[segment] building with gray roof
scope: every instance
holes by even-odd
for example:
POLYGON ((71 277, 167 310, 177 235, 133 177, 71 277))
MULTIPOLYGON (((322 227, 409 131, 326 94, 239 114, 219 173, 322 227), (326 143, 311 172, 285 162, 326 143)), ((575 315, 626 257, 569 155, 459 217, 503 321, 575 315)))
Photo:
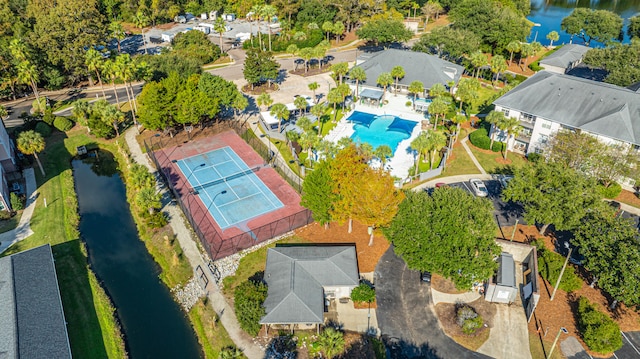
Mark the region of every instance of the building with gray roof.
MULTIPOLYGON (((508 139, 508 148, 527 154, 533 152, 542 153, 549 137, 561 129, 581 130, 594 136, 605 143, 638 147, 640 143, 640 94, 626 88, 571 76, 542 71, 528 79, 509 92, 494 101, 495 111, 502 111, 508 117, 518 118, 524 130, 517 137, 508 139)), ((498 132, 497 141, 505 141, 507 136, 505 132, 498 132)))
POLYGON ((301 327, 324 324, 325 299, 349 297, 352 289, 359 285, 359 278, 355 246, 351 245, 339 246, 322 246, 297 245, 293 246, 277 246, 268 250, 264 278, 268 287, 268 294, 264 304, 266 314, 259 323, 266 325, 288 325, 301 327))
POLYGON ((590 48, 582 45, 574 44, 569 44, 563 46, 548 56, 539 61, 540 65, 547 71, 562 74, 564 74, 572 69, 582 63, 583 57, 590 48))
POLYGON ((52 252, 50 245, 46 244, 42 246, 11 255, 0 259, 0 319, 0 358, 15 358, 44 359, 71 358, 71 353, 62 303, 59 290, 52 252))
POLYGON ((514 302, 518 293, 518 288, 516 282, 516 269, 513 255, 503 252, 498 259, 498 270, 495 276, 489 280, 485 294, 485 299, 490 302, 504 303, 508 304, 514 302))
POLYGON ((426 91, 431 88, 434 84, 439 83, 447 86, 452 80, 456 85, 463 74, 464 68, 461 66, 442 59, 436 56, 421 52, 401 50, 397 49, 388 49, 374 54, 358 65, 365 71, 367 79, 362 82, 362 86, 376 88, 379 75, 386 72, 390 73, 394 66, 401 66, 405 72, 405 76, 398 81, 398 86, 400 91, 406 91, 410 83, 414 81, 418 81, 422 82, 426 91))

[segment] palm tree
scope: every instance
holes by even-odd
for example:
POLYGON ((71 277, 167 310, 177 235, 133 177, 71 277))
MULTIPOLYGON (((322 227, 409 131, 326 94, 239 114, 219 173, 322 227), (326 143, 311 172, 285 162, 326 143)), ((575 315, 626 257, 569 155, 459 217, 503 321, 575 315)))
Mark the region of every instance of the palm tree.
POLYGON ((138 207, 149 212, 149 214, 154 214, 155 210, 161 207, 161 194, 156 191, 155 187, 144 187, 137 192, 135 197, 135 201, 138 207))
POLYGON ((428 108, 429 113, 436 116, 434 124, 434 130, 437 129, 438 120, 440 116, 444 116, 449 109, 449 105, 442 96, 434 98, 428 108))
POLYGON ((72 114, 76 121, 82 125, 86 126, 88 118, 90 111, 90 107, 89 103, 85 100, 76 100, 73 104, 72 110, 72 114))
POLYGON ((39 80, 39 73, 37 67, 28 60, 25 60, 20 62, 17 66, 17 75, 18 83, 26 84, 30 85, 34 93, 37 102, 40 103, 39 93, 37 88, 37 84, 39 80))
POLYGON ((319 142, 319 137, 315 132, 311 131, 307 131, 302 134, 298 140, 298 144, 307 152, 307 157, 310 165, 313 158, 312 154, 312 150, 319 142))
POLYGON ((253 17, 254 17, 256 21, 256 25, 258 30, 259 44, 260 49, 262 50, 263 46, 262 45, 261 37, 262 33, 260 29, 260 19, 262 16, 262 9, 263 5, 253 5, 251 8, 251 12, 253 12, 253 17))
POLYGON ((102 110, 101 115, 102 121, 109 125, 113 127, 116 133, 116 136, 119 137, 119 124, 123 122, 125 118, 124 114, 113 105, 108 105, 110 106, 105 106, 102 110))
POLYGON ((342 149, 346 148, 350 146, 355 142, 352 141, 354 140, 349 137, 343 137, 338 140, 337 144, 340 149, 342 149))
POLYGON ((558 41, 559 39, 559 35, 557 31, 551 31, 548 35, 547 33, 546 39, 550 40, 550 44, 549 47, 552 47, 554 41, 558 41))
POLYGON ((314 52, 312 48, 303 48, 299 50, 299 56, 303 58, 305 61, 305 73, 309 72, 308 71, 308 64, 310 60, 314 57, 314 52))
POLYGON ((148 25, 150 21, 149 17, 141 11, 138 11, 134 17, 133 20, 135 26, 141 29, 142 38, 143 40, 143 44, 145 48, 145 54, 148 54, 148 51, 146 47, 146 41, 144 35, 144 27, 148 26, 148 25))
POLYGON ((345 342, 344 341, 344 334, 331 327, 327 327, 320 335, 316 343, 325 354, 328 359, 332 358, 336 355, 344 351, 345 342))
POLYGON ((322 135, 324 120, 323 122, 323 117, 326 112, 327 108, 324 104, 317 104, 311 108, 310 111, 312 115, 316 116, 318 121, 320 125, 320 135, 322 135))
POLYGON ((493 110, 495 111, 491 111, 486 117, 485 120, 490 124, 493 126, 491 134, 491 140, 489 149, 492 149, 495 138, 495 135, 497 131, 497 125, 505 121, 505 116, 503 112, 493 110))
POLYGON ((327 47, 325 46, 321 46, 321 44, 318 45, 312 49, 312 53, 313 57, 318 59, 319 69, 322 69, 322 60, 323 60, 325 56, 327 51, 327 47))
POLYGON ((116 71, 116 76, 124 83, 127 96, 133 119, 135 124, 137 125, 137 120, 135 115, 134 106, 132 102, 134 99, 134 94, 132 89, 130 95, 129 88, 128 84, 133 80, 135 73, 136 67, 131 58, 129 54, 121 54, 116 57, 114 65, 114 71, 116 71))
POLYGON ((222 36, 226 30, 226 25, 224 20, 221 16, 216 18, 214 25, 214 31, 219 34, 220 51, 223 51, 223 41, 222 36))
POLYGON ((413 108, 415 111, 415 105, 416 99, 420 94, 424 93, 424 86, 422 82, 420 81, 415 81, 411 82, 408 88, 408 92, 413 95, 414 98, 413 103, 413 108))
POLYGON ((273 103, 273 101, 271 97, 268 93, 261 93, 256 100, 256 102, 260 107, 264 106, 268 109, 273 103))
MULTIPOLYGON (((528 58, 529 57, 535 54, 536 52, 535 47, 530 44, 525 44, 522 44, 520 51, 520 58, 524 57, 524 67, 526 67, 528 58)), ((522 64, 520 68, 523 68, 522 64)))
POLYGON ((372 145, 366 142, 363 142, 358 144, 357 149, 359 153, 366 162, 368 162, 373 158, 374 154, 374 150, 372 145))
POLYGON ((240 112, 240 111, 244 111, 248 106, 249 104, 248 100, 242 93, 238 92, 232 103, 232 107, 235 111, 235 115, 238 116, 240 112))
POLYGON ((288 46, 286 50, 287 53, 291 54, 292 58, 292 67, 296 67, 294 68, 297 69, 297 67, 295 63, 296 59, 296 55, 298 54, 299 49, 297 45, 293 44, 292 44, 288 46))
POLYGON ((243 351, 236 347, 228 347, 223 349, 220 351, 218 359, 239 359, 244 357, 243 351))
POLYGON ((459 110, 461 113, 463 103, 468 103, 478 98, 478 92, 481 86, 479 81, 477 79, 473 79, 465 78, 460 81, 458 85, 458 89, 456 94, 460 102, 460 106, 459 110))
POLYGON ((345 29, 345 26, 343 22, 339 21, 337 21, 333 26, 331 33, 332 32, 335 36, 336 34, 336 44, 338 44, 340 39, 340 36, 344 33, 345 29))
POLYGON ((317 103, 318 101, 316 94, 316 90, 319 88, 319 84, 316 82, 313 82, 311 83, 308 84, 309 91, 310 89, 313 93, 314 102, 317 103))
POLYGON ((121 23, 117 21, 112 21, 109 25, 108 29, 110 36, 111 36, 117 40, 117 45, 118 53, 122 52, 121 51, 121 40, 123 40, 126 38, 126 34, 124 29, 121 23))
POLYGON ((449 93, 448 92, 444 84, 440 83, 435 83, 429 90, 429 95, 431 98, 435 98, 443 95, 447 93, 449 93))
POLYGON ((285 104, 279 103, 277 103, 272 106, 270 110, 270 114, 278 119, 278 132, 281 132, 281 126, 282 122, 288 120, 290 113, 285 104))
POLYGON ((106 96, 100 74, 100 71, 102 67, 103 62, 103 58, 101 54, 96 50, 94 48, 90 48, 85 54, 85 64, 90 72, 95 72, 100 84, 101 89, 104 99, 106 96))
POLYGON ((339 85, 343 83, 343 76, 347 74, 349 70, 347 62, 340 62, 342 63, 338 63, 331 66, 331 72, 332 70, 334 76, 338 81, 339 85))
POLYGON ((343 101, 343 97, 341 91, 337 88, 333 88, 328 92, 327 97, 327 102, 333 104, 334 118, 334 122, 337 118, 337 104, 342 102, 343 101))
POLYGON ((398 81, 399 79, 404 77, 405 75, 405 71, 403 67, 401 66, 394 66, 391 71, 391 75, 395 80, 395 90, 394 95, 397 96, 398 86, 398 81))
POLYGON ((507 160, 508 145, 508 141, 510 138, 518 136, 523 130, 523 128, 520 124, 520 121, 516 118, 512 117, 502 121, 502 129, 507 132, 507 140, 505 141, 506 147, 505 145, 504 159, 507 160))
POLYGON ((308 104, 305 98, 301 96, 298 96, 294 101, 294 103, 295 107, 299 110, 300 116, 304 110, 305 111, 308 106, 308 104))
POLYGON ((429 153, 430 169, 433 169, 433 159, 437 150, 445 146, 447 141, 446 137, 442 132, 429 131, 427 138, 427 150, 429 153))
POLYGON ((520 42, 515 40, 510 42, 506 45, 506 50, 510 52, 510 58, 509 63, 511 66, 512 62, 514 51, 515 53, 520 52, 521 46, 520 42))
POLYGON ((442 12, 442 7, 438 2, 432 1, 428 1, 422 6, 421 10, 422 12, 425 16, 425 31, 427 26, 430 17, 437 15, 441 10, 442 12))
POLYGON ((110 79, 110 81, 112 85, 114 94, 116 99, 117 107, 120 108, 118 95, 115 82, 117 78, 117 70, 118 72, 117 66, 114 61, 110 60, 108 60, 103 64, 102 69, 102 71, 105 76, 110 79))
POLYGON ((374 151, 374 156, 378 158, 381 161, 383 169, 389 157, 393 156, 393 152, 391 148, 387 145, 379 145, 374 151))
POLYGON ((454 141, 457 141, 457 136, 460 132, 461 124, 466 122, 470 119, 468 117, 462 114, 456 114, 451 120, 452 122, 456 124, 455 129, 455 133, 456 137, 454 141))
POLYGON ((277 12, 276 8, 272 5, 263 5, 261 9, 261 15, 265 17, 266 18, 268 23, 269 45, 269 51, 272 51, 271 40, 271 21, 273 17, 277 14, 277 12))
POLYGON ((385 73, 381 73, 377 79, 377 84, 383 87, 383 101, 385 96, 387 87, 393 83, 393 78, 391 74, 386 72, 385 73))
POLYGON ((313 124, 309 118, 307 117, 301 117, 301 118, 297 120, 296 125, 301 128, 304 132, 308 132, 313 130, 313 124))
POLYGON ((478 78, 479 73, 482 66, 486 65, 488 60, 486 55, 479 51, 477 51, 470 56, 470 61, 472 65, 476 68, 475 78, 478 78))
POLYGON ((499 74, 504 71, 508 68, 505 58, 501 55, 496 55, 494 56, 493 56, 490 62, 491 70, 495 75, 495 81, 498 81, 499 77, 499 74))
POLYGON ((351 79, 356 81, 356 98, 360 97, 359 96, 359 85, 361 81, 365 81, 367 77, 366 73, 363 68, 359 66, 355 66, 350 70, 349 75, 351 79))
POLYGON ((42 165, 37 154, 45 149, 45 141, 41 134, 32 130, 28 130, 20 133, 17 140, 17 148, 23 153, 27 155, 33 154, 36 160, 41 171, 43 177, 46 176, 42 165))
POLYGON ((414 176, 417 176, 419 173, 419 166, 422 155, 426 153, 428 150, 429 145, 428 141, 428 136, 427 132, 421 132, 410 144, 411 148, 417 152, 414 176))

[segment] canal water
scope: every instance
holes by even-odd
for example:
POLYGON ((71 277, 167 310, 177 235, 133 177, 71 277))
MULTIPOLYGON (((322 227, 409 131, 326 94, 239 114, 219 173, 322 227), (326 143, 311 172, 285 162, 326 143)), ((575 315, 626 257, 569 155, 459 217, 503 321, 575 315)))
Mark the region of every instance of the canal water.
POLYGON ((160 270, 139 238, 126 198, 125 187, 119 175, 94 165, 93 168, 100 168, 101 175, 97 175, 92 169, 92 164, 75 159, 73 163, 75 185, 79 204, 80 220, 79 230, 87 246, 92 267, 111 297, 117 310, 127 342, 127 349, 131 358, 199 358, 201 353, 196 337, 184 312, 172 298, 168 288, 157 278, 160 270))
MULTIPOLYGON (((546 39, 547 34, 553 31, 557 31, 560 36, 560 40, 553 43, 558 44, 569 43, 571 40, 571 35, 561 30, 561 20, 571 14, 573 10, 577 7, 591 8, 597 10, 609 10, 614 12, 621 16, 624 20, 624 44, 630 41, 626 31, 629 22, 629 18, 640 13, 640 0, 531 0, 531 11, 527 18, 535 24, 540 26, 534 26, 527 40, 532 42, 535 38, 543 45, 549 45, 549 40, 546 39)), ((582 40, 574 36, 573 43, 583 44, 582 40)), ((592 41, 591 47, 603 45, 592 41)))

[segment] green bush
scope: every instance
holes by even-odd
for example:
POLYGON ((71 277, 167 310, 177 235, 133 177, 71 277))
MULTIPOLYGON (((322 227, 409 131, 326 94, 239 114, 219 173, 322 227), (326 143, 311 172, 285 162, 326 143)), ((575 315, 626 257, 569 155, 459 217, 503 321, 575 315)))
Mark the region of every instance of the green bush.
POLYGON ((456 320, 458 324, 462 329, 463 333, 467 335, 471 335, 475 333, 484 323, 482 317, 477 314, 473 308, 465 304, 457 305, 456 316, 456 320))
POLYGON ((11 218, 12 216, 11 212, 10 212, 7 210, 0 210, 0 220, 7 220, 11 218))
POLYGON ((60 131, 65 132, 69 130, 73 127, 73 122, 65 117, 57 116, 56 116, 54 121, 53 122, 53 126, 60 131))
MULTIPOLYGON (((538 264, 540 275, 552 285, 555 285, 565 260, 563 256, 547 249, 539 242, 536 246, 538 249, 538 264)), ((561 281, 559 287, 562 290, 568 292, 574 291, 582 287, 583 282, 580 277, 576 274, 574 268, 568 265, 564 273, 561 281)))
POLYGON ((530 162, 535 163, 539 162, 542 158, 543 158, 541 154, 537 153, 529 153, 527 156, 527 158, 530 162))
POLYGON ((41 121, 37 123, 35 127, 35 131, 39 133, 44 137, 49 137, 51 134, 52 130, 50 126, 46 123, 41 121))
MULTIPOLYGON (((488 131, 485 126, 481 126, 480 128, 470 134, 469 137, 470 142, 475 146, 482 149, 488 150, 491 144, 491 140, 488 135, 488 131)), ((504 147, 504 143, 496 141, 495 140, 492 149, 493 152, 499 152, 503 151, 504 147)))
POLYGON ((10 198, 10 202, 13 210, 18 211, 18 210, 22 210, 24 207, 24 205, 22 199, 16 193, 12 192, 11 191, 10 198))
POLYGON ((578 328, 585 343, 592 351, 603 354, 609 354, 621 348, 622 346, 622 337, 618 324, 614 321, 605 313, 599 311, 596 306, 590 303, 588 299, 584 297, 580 297, 578 304, 578 328))
POLYGON ((261 327, 259 321, 266 314, 263 305, 267 295, 267 288, 264 283, 247 280, 236 287, 234 294, 234 309, 241 328, 246 332, 252 336, 256 336, 259 332, 261 327))
POLYGON ((357 302, 363 302, 370 303, 375 301, 376 297, 375 290, 369 285, 365 283, 361 283, 360 285, 356 287, 352 290, 351 297, 352 301, 357 302))
POLYGON ((51 126, 53 123, 55 119, 55 115, 53 115, 50 109, 47 109, 45 112, 44 116, 42 117, 42 121, 46 123, 47 125, 51 126))
POLYGON ((115 133, 113 127, 107 124, 99 119, 95 118, 90 118, 87 123, 88 126, 92 134, 100 138, 104 138, 108 139, 113 137, 115 133))
POLYGON ((535 61, 528 65, 528 66, 532 71, 537 72, 545 69, 539 65, 539 60, 537 61, 535 61))
POLYGON ((598 185, 598 192, 605 198, 609 199, 613 199, 617 197, 622 192, 622 188, 620 184, 616 183, 612 183, 609 187, 605 187, 602 185, 598 185))
POLYGON ((146 210, 143 211, 141 211, 141 216, 143 217, 145 225, 151 228, 155 229, 164 227, 168 224, 168 220, 164 212, 155 212, 151 214, 146 210))

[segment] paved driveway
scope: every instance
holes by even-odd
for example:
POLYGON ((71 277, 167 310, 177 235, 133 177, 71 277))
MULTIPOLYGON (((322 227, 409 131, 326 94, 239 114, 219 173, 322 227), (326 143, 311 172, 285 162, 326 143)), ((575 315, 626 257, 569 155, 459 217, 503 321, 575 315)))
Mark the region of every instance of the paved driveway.
POLYGON ((395 255, 391 246, 381 259, 376 268, 376 287, 378 324, 385 343, 389 352, 389 357, 394 359, 423 358, 433 359, 438 358, 490 358, 484 355, 467 350, 445 335, 440 327, 431 305, 431 297, 428 285, 419 282, 419 274, 406 268, 404 261, 395 255))

